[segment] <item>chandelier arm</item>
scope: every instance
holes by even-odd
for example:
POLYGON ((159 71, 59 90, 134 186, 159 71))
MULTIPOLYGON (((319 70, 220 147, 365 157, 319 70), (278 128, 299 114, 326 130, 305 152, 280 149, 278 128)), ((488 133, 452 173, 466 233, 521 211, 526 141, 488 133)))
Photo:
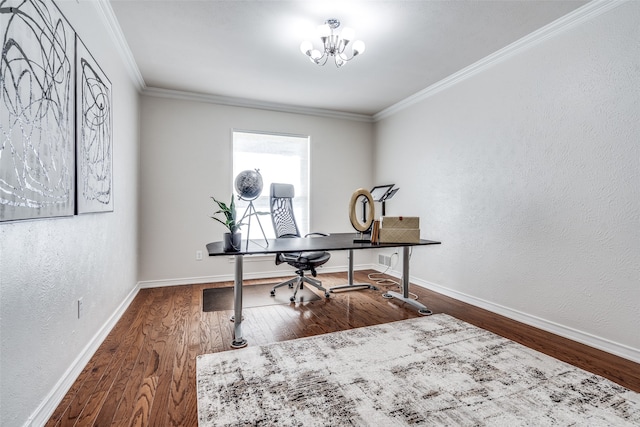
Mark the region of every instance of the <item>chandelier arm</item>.
POLYGON ((348 39, 346 42, 344 39, 340 39, 339 42, 339 44, 338 53, 342 54, 345 50, 349 43, 348 39))
POLYGON ((350 61, 357 55, 353 54, 349 58, 347 55, 343 53, 341 53, 340 56, 341 59, 346 62, 350 61))
POLYGON ((328 59, 329 55, 325 54, 316 60, 315 63, 320 66, 324 66, 326 63, 328 59), (320 62, 324 57, 324 60, 321 64, 320 62))
POLYGON ((335 35, 332 34, 331 40, 332 38, 332 43, 334 51, 338 52, 340 50, 342 43, 342 39, 337 34, 335 35))

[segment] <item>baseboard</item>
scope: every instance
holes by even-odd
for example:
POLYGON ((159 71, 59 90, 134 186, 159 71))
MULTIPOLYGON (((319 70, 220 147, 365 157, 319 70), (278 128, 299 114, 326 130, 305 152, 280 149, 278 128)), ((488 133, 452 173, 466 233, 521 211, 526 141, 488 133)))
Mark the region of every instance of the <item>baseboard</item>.
MULTIPOLYGON (((167 286, 233 281, 233 274, 138 282, 125 299, 77 357, 51 391, 25 423, 24 427, 44 425, 48 420, 98 348, 130 305, 140 289, 167 286)), ((636 349, 549 321, 444 287, 415 277, 411 277, 411 283, 523 323, 635 362, 640 364, 640 350, 636 349)), ((371 269, 376 270, 397 278, 401 277, 400 273, 377 264, 363 264, 354 266, 355 271, 371 269)), ((279 270, 277 271, 244 274, 244 278, 249 279, 276 277, 281 277, 287 273, 279 270)), ((325 268, 321 269, 323 273, 338 273, 347 271, 347 265, 325 268)))
MULTIPOLYGON (((618 343, 572 328, 494 303, 414 277, 410 278, 411 283, 439 293, 455 299, 492 312, 514 320, 586 345, 640 364, 640 350, 618 343)), ((385 273, 398 278, 401 278, 401 273, 396 271, 389 270, 385 273)), ((381 265, 376 265, 374 268, 379 271, 384 271, 381 265)))
POLYGON ((57 407, 90 360, 99 347, 125 312, 139 291, 139 287, 135 286, 106 322, 94 336, 72 363, 71 365, 42 402, 25 423, 23 427, 40 426, 45 425, 57 407))

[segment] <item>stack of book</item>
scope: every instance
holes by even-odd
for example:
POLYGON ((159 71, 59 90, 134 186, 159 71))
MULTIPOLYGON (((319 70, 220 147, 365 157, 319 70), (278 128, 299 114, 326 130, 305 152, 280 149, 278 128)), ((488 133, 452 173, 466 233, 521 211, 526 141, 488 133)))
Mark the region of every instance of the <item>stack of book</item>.
POLYGON ((372 226, 371 239, 371 243, 376 244, 380 243, 379 242, 379 238, 380 226, 381 221, 379 220, 374 220, 372 226))

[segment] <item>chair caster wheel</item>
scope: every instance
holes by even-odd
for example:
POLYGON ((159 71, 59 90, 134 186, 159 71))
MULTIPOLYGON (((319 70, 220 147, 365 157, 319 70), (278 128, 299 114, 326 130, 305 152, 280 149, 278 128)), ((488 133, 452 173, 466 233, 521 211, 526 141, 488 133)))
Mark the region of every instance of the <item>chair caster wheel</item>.
POLYGON ((293 284, 289 284, 288 286, 291 290, 293 288, 293 284))
POLYGON ((293 302, 295 302, 295 297, 291 296, 293 297, 290 297, 290 301, 293 302))
POLYGON ((275 296, 275 290, 271 290, 270 293, 271 296, 275 296))
POLYGON ((331 295, 327 292, 323 295, 325 295, 325 298, 329 298, 330 296, 331 295))

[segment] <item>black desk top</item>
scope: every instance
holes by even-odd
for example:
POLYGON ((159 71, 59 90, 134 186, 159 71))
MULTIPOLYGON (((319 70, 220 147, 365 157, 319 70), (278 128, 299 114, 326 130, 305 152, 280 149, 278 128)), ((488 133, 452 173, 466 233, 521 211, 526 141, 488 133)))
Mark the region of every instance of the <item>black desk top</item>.
POLYGON ((328 236, 317 236, 305 238, 297 238, 269 239, 267 245, 264 239, 254 239, 249 241, 248 246, 246 240, 242 241, 240 251, 234 252, 224 252, 222 242, 213 242, 206 245, 209 256, 238 255, 271 254, 278 253, 312 251, 332 251, 356 249, 376 249, 388 247, 418 246, 440 244, 441 242, 421 239, 419 243, 381 243, 377 244, 365 243, 354 243, 354 239, 359 239, 361 234, 353 232, 351 233, 335 233, 328 236))

